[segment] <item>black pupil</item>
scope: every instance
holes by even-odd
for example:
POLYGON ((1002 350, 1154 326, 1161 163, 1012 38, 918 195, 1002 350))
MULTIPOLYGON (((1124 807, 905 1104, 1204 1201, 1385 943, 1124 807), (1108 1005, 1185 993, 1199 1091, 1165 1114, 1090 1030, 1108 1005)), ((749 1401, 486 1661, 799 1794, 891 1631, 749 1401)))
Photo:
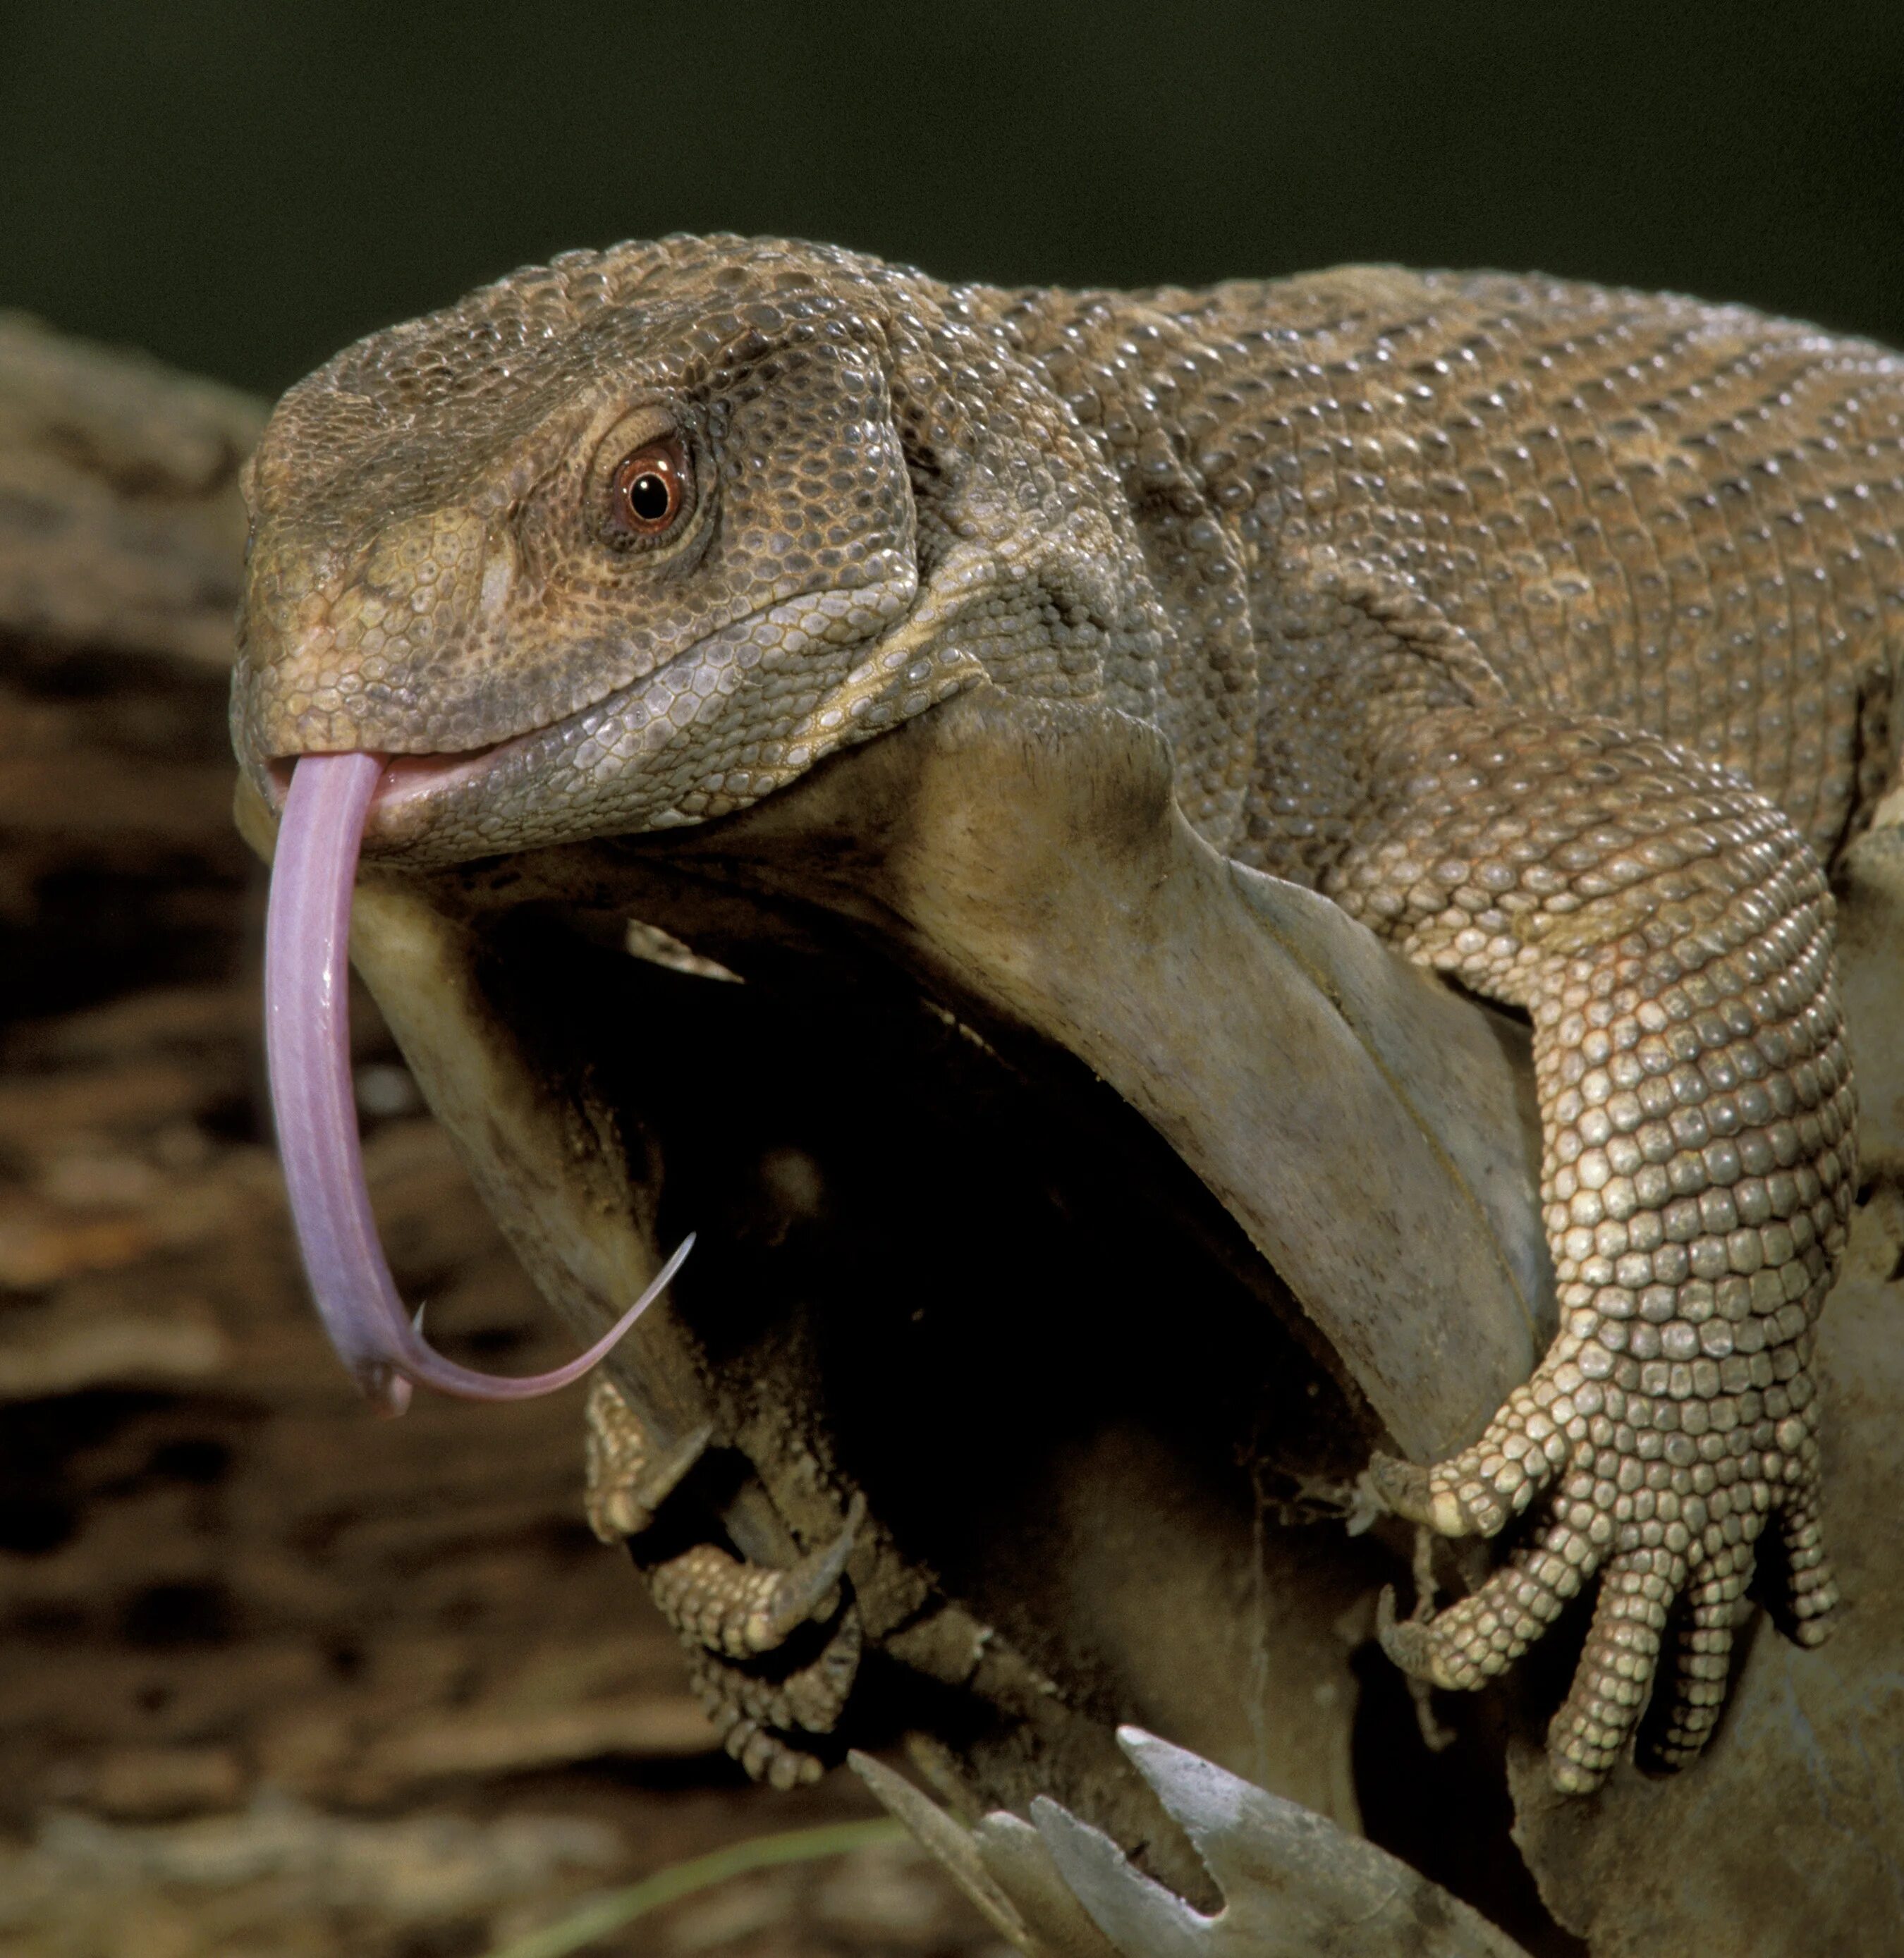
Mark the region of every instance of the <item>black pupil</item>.
POLYGON ((643 521, 659 521, 668 515, 673 497, 670 485, 661 475, 650 470, 634 478, 628 492, 629 506, 633 514, 643 521))

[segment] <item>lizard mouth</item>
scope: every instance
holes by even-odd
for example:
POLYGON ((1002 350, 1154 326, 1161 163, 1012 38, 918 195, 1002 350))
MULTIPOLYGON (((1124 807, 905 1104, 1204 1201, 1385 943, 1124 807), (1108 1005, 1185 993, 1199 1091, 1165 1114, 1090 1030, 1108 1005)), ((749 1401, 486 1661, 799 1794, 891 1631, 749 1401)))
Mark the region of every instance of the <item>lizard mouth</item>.
MULTIPOLYGON (((470 749, 413 754, 384 754, 376 758, 382 763, 366 806, 364 840, 374 842, 385 829, 407 824, 432 797, 473 784, 508 754, 521 748, 546 730, 537 728, 470 749)), ((273 758, 266 771, 273 810, 281 816, 287 809, 295 770, 300 762, 322 757, 299 755, 273 758)))

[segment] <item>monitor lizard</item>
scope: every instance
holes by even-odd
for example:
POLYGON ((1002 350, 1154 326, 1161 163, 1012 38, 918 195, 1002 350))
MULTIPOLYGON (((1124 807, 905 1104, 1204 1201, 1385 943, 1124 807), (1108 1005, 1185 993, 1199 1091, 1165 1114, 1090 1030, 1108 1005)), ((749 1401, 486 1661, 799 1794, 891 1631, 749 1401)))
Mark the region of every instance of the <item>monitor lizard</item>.
POLYGON ((1652 1702, 1651 1751, 1668 1766, 1691 1760, 1719 1718, 1738 1605, 1769 1530, 1780 1621, 1802 1643, 1823 1639, 1838 1595, 1821 1536, 1813 1329, 1840 1258, 1855 1182, 1855 1101, 1834 987, 1830 863, 1898 782, 1904 645, 1904 360, 1880 347, 1748 311, 1549 280, 1352 268, 1279 280, 1127 293, 955 287, 846 251, 780 241, 681 238, 567 254, 351 347, 284 398, 247 471, 253 534, 232 706, 235 745, 255 788, 282 804, 299 756, 360 756, 372 855, 419 867, 721 817, 968 688, 1108 705, 1166 735, 1181 810, 1219 851, 1327 894, 1402 954, 1531 1018, 1545 1152, 1541 1193, 1562 1315, 1554 1345, 1474 1445, 1427 1468, 1378 1457, 1373 1479, 1395 1510, 1446 1535, 1492 1535, 1533 1506, 1532 1526, 1479 1589, 1435 1616, 1380 1625, 1390 1655, 1419 1678, 1469 1689, 1502 1672, 1593 1586, 1592 1628, 1548 1744, 1562 1788, 1596 1787, 1652 1702))

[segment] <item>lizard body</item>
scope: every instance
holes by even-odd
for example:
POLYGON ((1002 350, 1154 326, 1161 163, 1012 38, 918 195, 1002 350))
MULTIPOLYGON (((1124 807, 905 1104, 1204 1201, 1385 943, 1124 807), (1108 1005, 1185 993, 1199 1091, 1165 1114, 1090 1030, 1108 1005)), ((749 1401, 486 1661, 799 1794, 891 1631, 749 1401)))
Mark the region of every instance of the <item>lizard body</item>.
POLYGON ((255 529, 233 725, 255 785, 276 798, 296 756, 359 749, 398 759, 372 805, 366 847, 417 866, 719 816, 968 686, 1106 703, 1167 735, 1183 813, 1218 851, 1326 892, 1406 955, 1531 1016, 1544 1136, 1542 1197, 1562 1313, 1554 1347, 1472 1449, 1428 1470, 1378 1463, 1377 1485, 1400 1511, 1450 1533, 1492 1532, 1535 1503, 1540 1524, 1480 1590, 1430 1621, 1384 1626, 1384 1643, 1413 1671, 1462 1687, 1498 1674, 1597 1578, 1595 1627, 1549 1747, 1562 1786, 1594 1786, 1631 1736, 1655 1681, 1652 1752, 1689 1760, 1717 1719, 1737 1606, 1768 1528, 1782 1549, 1784 1621, 1812 1642, 1836 1598, 1820 1537, 1811 1330, 1840 1256, 1855 1177, 1854 1101, 1834 990, 1827 864, 1897 781, 1904 633, 1904 362, 1879 348, 1736 309, 1541 280, 1351 269, 1278 282, 1126 294, 955 288, 831 249, 716 238, 572 254, 351 348, 285 398, 251 467, 255 529))

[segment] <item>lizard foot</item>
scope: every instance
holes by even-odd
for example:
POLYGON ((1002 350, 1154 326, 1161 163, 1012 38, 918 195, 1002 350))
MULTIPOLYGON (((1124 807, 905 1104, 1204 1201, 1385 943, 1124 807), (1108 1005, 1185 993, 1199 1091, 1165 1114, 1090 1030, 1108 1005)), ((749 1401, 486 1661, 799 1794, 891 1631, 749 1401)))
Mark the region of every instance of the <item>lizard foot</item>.
MULTIPOLYGON (((784 1791, 819 1779, 827 1763, 794 1737, 831 1733, 856 1680, 863 1640, 857 1612, 851 1604, 840 1609, 838 1584, 866 1512, 863 1496, 854 1496, 839 1537, 784 1570, 743 1564, 712 1544, 702 1544, 644 1570, 652 1596, 688 1649, 689 1682, 728 1752, 752 1778, 784 1791), (797 1636, 803 1624, 838 1617, 816 1652, 813 1637, 797 1636)), ((711 1431, 704 1425, 667 1450, 657 1450, 639 1418, 606 1376, 597 1376, 587 1405, 587 1513, 595 1535, 610 1545, 645 1535, 662 1505, 705 1453, 711 1431)))
POLYGON ((809 1620, 825 1620, 838 1608, 838 1586, 865 1514, 864 1496, 855 1494, 839 1536, 783 1570, 743 1563, 714 1544, 700 1544, 647 1573, 651 1593, 661 1611, 684 1640, 730 1659, 744 1659, 780 1646, 796 1627, 809 1620))
POLYGON ((586 1402, 586 1515, 594 1535, 610 1546, 650 1529, 657 1510, 705 1453, 712 1431, 707 1425, 699 1426, 671 1449, 657 1451, 639 1418, 605 1373, 596 1373, 586 1402))
POLYGON ((1816 1396, 1807 1365, 1812 1339, 1802 1306, 1758 1317, 1724 1308, 1749 1306, 1748 1288, 1712 1287, 1728 1353, 1697 1364, 1634 1360, 1626 1344, 1589 1358, 1590 1342, 1566 1335, 1532 1383, 1512 1399, 1475 1447, 1427 1471, 1381 1460, 1371 1479, 1400 1513, 1452 1535, 1493 1533, 1538 1496, 1545 1496, 1545 1522, 1473 1593, 1433 1617, 1397 1621, 1392 1593, 1383 1593, 1377 1628, 1384 1650, 1408 1672, 1447 1690, 1473 1690, 1506 1670, 1597 1576, 1595 1615, 1569 1697, 1550 1726, 1547 1742, 1555 1785, 1570 1793, 1596 1788, 1635 1733, 1651 1696, 1655 1703, 1643 1750, 1650 1765, 1681 1766, 1696 1756, 1715 1726, 1725 1696, 1735 1623, 1766 1523, 1774 1521, 1785 1551, 1781 1617, 1801 1643, 1819 1643, 1838 1596, 1819 1529, 1816 1396))
POLYGON ((794 1735, 831 1734, 854 1685, 863 1644, 857 1611, 849 1605, 816 1657, 776 1674, 718 1657, 704 1650, 690 1653, 689 1682, 729 1753, 752 1778, 784 1790, 819 1779, 826 1765, 817 1754, 799 1745, 794 1735))

